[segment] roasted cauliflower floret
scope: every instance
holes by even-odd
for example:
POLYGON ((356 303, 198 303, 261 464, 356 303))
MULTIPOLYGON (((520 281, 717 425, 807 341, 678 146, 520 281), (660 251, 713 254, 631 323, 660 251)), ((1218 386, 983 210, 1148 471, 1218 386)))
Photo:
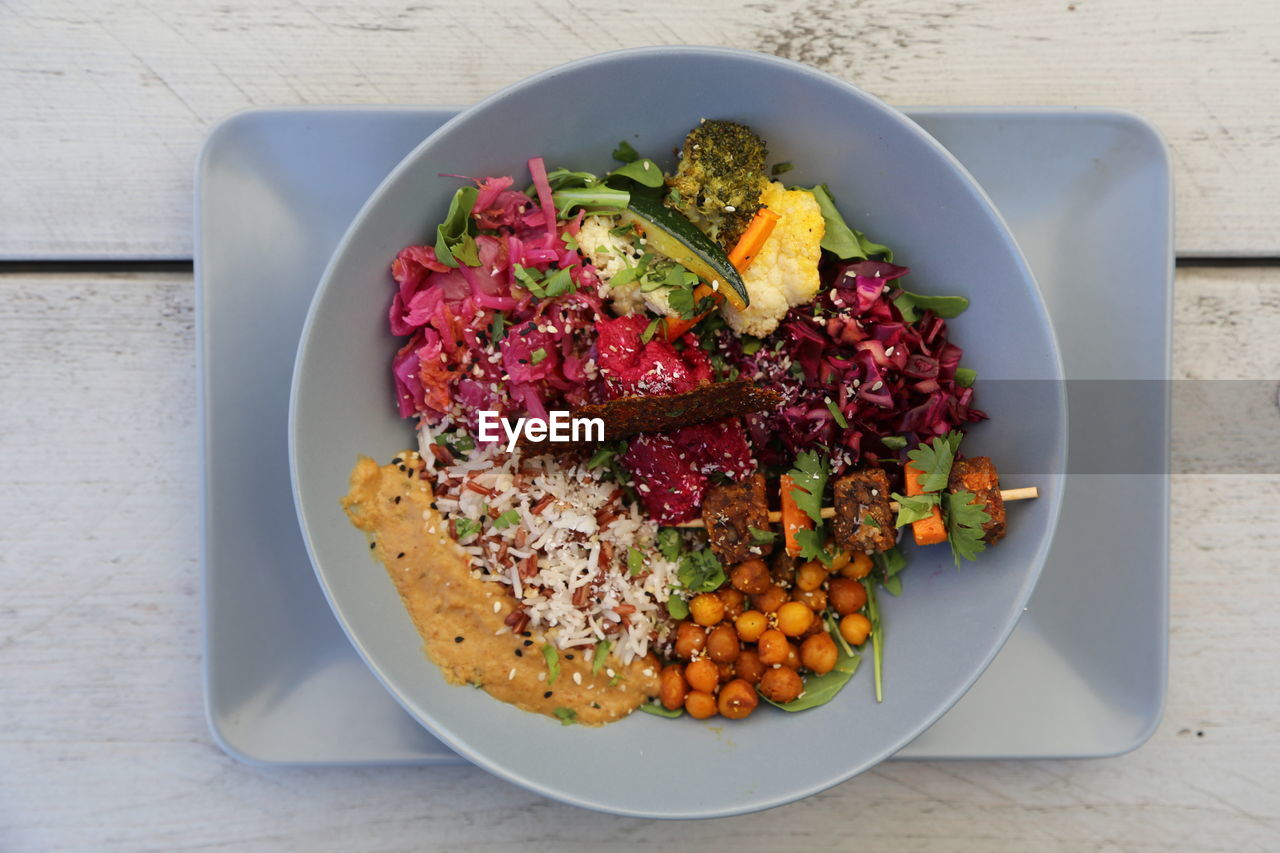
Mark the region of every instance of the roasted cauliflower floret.
POLYGON ((666 203, 685 214, 725 248, 731 248, 750 222, 760 205, 760 197, 768 182, 766 167, 767 150, 764 141, 748 127, 737 122, 718 120, 705 120, 685 137, 676 173, 666 180, 672 192, 667 195, 666 203))
POLYGON ((821 210, 814 196, 808 190, 787 190, 781 183, 769 182, 759 201, 782 217, 751 265, 742 276, 750 297, 750 305, 741 311, 726 302, 721 309, 726 321, 737 332, 762 337, 772 332, 789 308, 812 301, 820 286, 818 268, 825 225, 821 210))

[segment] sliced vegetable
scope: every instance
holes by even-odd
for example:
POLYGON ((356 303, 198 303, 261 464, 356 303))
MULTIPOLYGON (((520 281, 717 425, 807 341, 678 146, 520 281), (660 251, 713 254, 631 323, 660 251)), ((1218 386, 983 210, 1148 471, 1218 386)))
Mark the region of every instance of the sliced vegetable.
MULTIPOLYGON (((918 546, 937 544, 947 541, 947 532, 939 506, 933 505, 927 517, 911 523, 914 540, 918 546)), ((924 485, 925 472, 916 467, 917 463, 913 461, 904 466, 907 496, 925 495, 927 491, 924 485)))
POLYGON ((755 215, 748 227, 729 254, 728 259, 739 273, 744 272, 752 263, 780 220, 780 215, 766 207, 762 207, 755 215))
POLYGON ((651 247, 697 275, 738 308, 745 308, 749 302, 749 295, 740 275, 721 248, 687 218, 654 199, 632 196, 626 210, 621 215, 623 223, 633 222, 639 225, 651 247))
POLYGON ((783 474, 780 479, 780 504, 783 528, 787 553, 792 556, 798 556, 801 551, 801 546, 796 537, 797 531, 804 530, 811 530, 813 526, 813 521, 806 512, 799 507, 793 495, 794 485, 791 476, 783 474))
MULTIPOLYGON (((711 312, 707 310, 692 317, 667 317, 662 320, 664 327, 664 336, 669 341, 674 341, 678 339, 695 326, 711 312)), ((693 290, 693 297, 696 303, 708 297, 718 301, 721 297, 709 286, 705 284, 700 284, 693 290)))

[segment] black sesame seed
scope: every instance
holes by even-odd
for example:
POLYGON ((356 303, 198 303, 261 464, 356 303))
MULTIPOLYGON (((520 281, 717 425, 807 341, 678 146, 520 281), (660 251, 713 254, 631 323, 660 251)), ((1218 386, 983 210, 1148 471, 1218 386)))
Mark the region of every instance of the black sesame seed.
POLYGON ((522 644, 526 647, 533 645, 532 640, 525 640, 522 644))
POLYGON ((394 503, 399 504, 401 501, 402 497, 398 495, 394 497, 394 503))
POLYGON ((574 655, 572 654, 566 654, 566 658, 570 660, 574 660, 574 655))
POLYGON ((455 636, 454 640, 456 644, 457 643, 461 643, 465 640, 463 636, 455 636))
POLYGON ((369 544, 370 549, 374 549, 376 546, 376 542, 370 542, 370 546, 369 544))
POLYGON ((397 559, 403 559, 405 556, 405 552, 401 552, 397 554, 397 559))
POLYGON ((518 648, 514 650, 514 652, 517 657, 522 657, 523 653, 521 649, 519 648, 518 648))
POLYGON ((392 460, 392 464, 394 465, 398 465, 402 463, 402 461, 403 461, 401 457, 397 457, 392 460))
POLYGON ((548 690, 544 692, 544 698, 549 698, 553 695, 553 691, 548 690))
POLYGON ((521 636, 526 637, 531 637, 531 632, 526 630, 526 631, 521 632, 521 636))

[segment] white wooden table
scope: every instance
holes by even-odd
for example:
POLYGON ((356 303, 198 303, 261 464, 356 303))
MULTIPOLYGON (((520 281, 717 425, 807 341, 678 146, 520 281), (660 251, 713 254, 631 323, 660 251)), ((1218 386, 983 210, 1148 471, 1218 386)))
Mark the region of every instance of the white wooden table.
POLYGON ((1151 117, 1171 141, 1177 177, 1180 265, 1176 291, 1176 377, 1280 379, 1280 11, 1272 0, 1051 0, 708 3, 667 0, 637 8, 612 0, 500 3, 226 0, 201 4, 0 0, 0 546, 0 850, 353 849, 605 849, 647 845, 752 850, 838 847, 907 850, 1280 850, 1280 561, 1277 557, 1279 475, 1174 477, 1171 681, 1164 721, 1150 742, 1129 756, 1097 761, 889 763, 820 796, 764 814, 687 825, 616 819, 545 801, 474 769, 260 770, 235 763, 212 744, 203 719, 199 670, 198 529, 190 195, 193 156, 204 131, 222 116, 248 106, 307 103, 464 103, 559 61, 610 48, 677 41, 757 48, 821 66, 895 103, 1114 105, 1151 117))

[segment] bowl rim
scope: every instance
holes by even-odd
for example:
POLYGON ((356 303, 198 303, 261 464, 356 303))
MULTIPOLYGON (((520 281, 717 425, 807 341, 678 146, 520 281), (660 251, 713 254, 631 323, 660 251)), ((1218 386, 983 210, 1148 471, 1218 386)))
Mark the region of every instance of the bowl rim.
POLYGON ((959 701, 985 671, 1011 636, 1039 579, 1056 533, 1065 483, 1063 476, 1050 476, 1042 495, 1051 505, 1050 517, 1010 613, 1004 615, 999 635, 981 661, 954 691, 937 699, 915 728, 840 772, 786 792, 750 799, 731 809, 690 807, 663 810, 629 809, 614 803, 564 791, 547 782, 516 772, 483 754, 400 691, 352 626, 331 589, 311 535, 301 490, 297 440, 299 386, 322 296, 333 286, 335 271, 373 209, 433 142, 491 105, 525 89, 568 72, 625 59, 687 57, 749 61, 812 78, 825 85, 835 85, 844 93, 883 115, 922 142, 958 174, 962 184, 994 229, 1033 297, 1033 307, 1047 338, 1052 370, 1057 381, 1056 398, 1065 420, 1052 454, 1061 470, 1066 470, 1067 407, 1061 351, 1040 288, 1003 215, 963 164, 917 123, 876 96, 835 75, 800 62, 757 51, 717 46, 687 45, 659 45, 612 50, 594 54, 547 68, 507 85, 460 111, 410 150, 372 192, 348 226, 329 259, 313 294, 300 335, 291 377, 288 418, 288 450, 292 496, 302 538, 321 589, 342 630, 370 671, 414 720, 471 763, 507 781, 545 797, 587 809, 629 817, 671 819, 726 817, 774 808, 819 793, 876 766, 917 737, 959 701))

